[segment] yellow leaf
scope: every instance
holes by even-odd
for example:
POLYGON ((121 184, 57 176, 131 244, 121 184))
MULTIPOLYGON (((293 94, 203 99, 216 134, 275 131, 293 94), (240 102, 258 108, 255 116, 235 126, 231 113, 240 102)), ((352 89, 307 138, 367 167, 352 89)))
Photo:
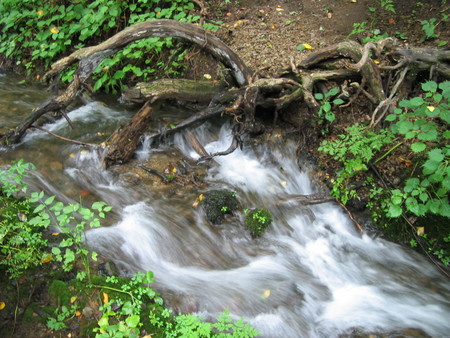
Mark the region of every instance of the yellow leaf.
POLYGON ((202 195, 201 193, 198 197, 199 201, 202 201, 204 197, 203 193, 202 195))
POLYGON ((314 48, 313 47, 307 43, 304 43, 302 44, 305 48, 306 49, 310 50, 314 48))
POLYGON ((263 294, 263 298, 265 299, 269 298, 269 297, 271 293, 270 289, 265 289, 267 290, 264 290, 263 294))
POLYGON ((103 303, 106 304, 109 302, 109 295, 107 293, 103 292, 102 295, 103 293, 103 303))
POLYGON ((71 305, 72 304, 76 301, 77 297, 78 296, 72 296, 70 300, 71 305))
POLYGON ((427 106, 427 109, 431 112, 433 112, 435 109, 435 107, 433 106, 427 106))
POLYGON ((39 10, 38 9, 37 14, 40 16, 44 15, 44 11, 43 10, 39 10))
POLYGON ((70 155, 69 153, 69 158, 74 158, 77 156, 73 153, 71 153, 70 155))
POLYGON ((375 65, 376 64, 380 64, 380 61, 378 60, 374 60, 375 65))
POLYGON ((0 302, 0 310, 2 310, 6 307, 6 303, 4 302, 0 302))
POLYGON ((77 311, 76 309, 75 314, 77 317, 81 316, 82 313, 78 310, 77 311))
POLYGON ((203 77, 208 80, 211 80, 212 78, 213 77, 209 74, 204 74, 203 77))
POLYGON ((50 32, 54 34, 56 34, 60 32, 60 30, 56 27, 54 27, 50 29, 50 32))
POLYGON ((57 232, 56 232, 55 232, 50 235, 55 236, 57 236, 61 234, 57 232))
POLYGON ((280 183, 282 187, 286 187, 287 185, 287 181, 281 181, 280 183))
POLYGON ((423 227, 416 227, 416 232, 418 236, 420 236, 424 235, 425 231, 425 228, 423 227))

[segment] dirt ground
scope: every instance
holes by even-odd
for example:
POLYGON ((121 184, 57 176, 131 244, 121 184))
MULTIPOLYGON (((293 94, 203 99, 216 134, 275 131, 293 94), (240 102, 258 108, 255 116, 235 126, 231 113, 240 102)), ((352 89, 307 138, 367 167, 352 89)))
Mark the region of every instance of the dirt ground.
MULTIPOLYGON (((262 74, 273 75, 280 69, 289 68, 291 57, 298 63, 312 51, 342 41, 352 32, 354 23, 367 22, 367 27, 371 29, 379 29, 381 33, 387 33, 391 36, 395 36, 397 32, 405 34, 404 44, 417 44, 422 36, 420 20, 434 18, 440 18, 440 12, 449 12, 449 5, 443 5, 441 0, 429 0, 422 3, 409 0, 395 0, 396 15, 380 7, 378 0, 246 0, 236 1, 215 0, 208 2, 209 20, 223 21, 222 27, 216 34, 233 49, 237 52, 244 62, 254 70, 264 70, 262 74), (304 43, 308 44, 314 49, 299 51, 296 47, 304 43)), ((448 23, 440 22, 437 26, 441 40, 447 41, 449 34, 448 23)))

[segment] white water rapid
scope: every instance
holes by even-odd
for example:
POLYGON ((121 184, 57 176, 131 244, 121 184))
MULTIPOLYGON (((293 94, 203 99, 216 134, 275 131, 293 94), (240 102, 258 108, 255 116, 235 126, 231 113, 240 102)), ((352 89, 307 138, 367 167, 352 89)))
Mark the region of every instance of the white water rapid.
MULTIPOLYGON (((156 288, 175 311, 194 312, 206 318, 215 317, 227 308, 235 318, 241 317, 259 330, 263 337, 329 337, 350 336, 355 328, 367 333, 398 333, 408 329, 434 337, 450 336, 450 289, 448 281, 421 255, 380 238, 374 239, 358 231, 340 207, 334 203, 305 206, 275 204, 289 196, 311 194, 316 189, 306 172, 300 170, 295 156, 294 145, 274 136, 270 145, 244 147, 227 156, 217 157, 206 174, 209 189, 225 188, 235 191, 242 208, 266 207, 273 214, 273 223, 262 238, 253 239, 243 225, 243 215, 237 214, 216 227, 208 223, 201 208, 191 206, 198 194, 160 194, 127 181, 118 176, 100 169, 97 155, 38 132, 33 132, 15 150, 2 152, 2 163, 23 157, 47 171, 36 175, 36 185, 65 200, 76 199, 77 194, 69 195, 68 190, 85 189, 95 193, 95 200, 103 200, 114 207, 114 213, 107 226, 88 231, 88 243, 92 248, 113 261, 127 273, 150 270, 156 275, 156 288)), ((104 131, 106 122, 115 127, 118 120, 128 117, 123 112, 92 102, 68 114, 79 128, 71 132, 65 121, 45 127, 64 136, 97 142, 97 131, 104 131)), ((196 129, 195 133, 208 152, 224 151, 231 142, 228 128, 218 129, 210 125, 196 129)), ((186 144, 182 135, 178 135, 172 144, 161 150, 140 149, 139 159, 151 158, 165 152, 180 152, 193 163, 197 156, 186 144)), ((0 118, 0 123, 10 122, 15 113, 9 109, 0 118)))
MULTIPOLYGON (((211 188, 225 188, 236 191, 242 207, 267 207, 274 217, 273 224, 262 238, 255 240, 246 231, 240 219, 217 226, 209 225, 200 209, 191 208, 193 196, 178 197, 174 200, 159 199, 150 193, 146 201, 135 201, 131 198, 124 204, 121 219, 114 226, 92 230, 89 235, 90 245, 131 272, 151 270, 155 273, 158 287, 175 310, 194 312, 206 317, 215 316, 228 308, 236 317, 243 317, 266 337, 335 337, 360 327, 366 332, 390 332, 410 328, 419 329, 434 337, 444 336, 450 333, 450 303, 448 283, 423 257, 390 242, 361 235, 340 207, 333 203, 304 207, 298 206, 282 207, 273 203, 289 195, 314 193, 314 189, 307 173, 298 169, 293 144, 280 142, 272 148, 239 149, 227 156, 216 158, 217 164, 209 170, 208 178, 211 188)), ((231 135, 223 127, 217 140, 204 128, 197 131, 197 136, 210 153, 226 149, 231 142, 231 135)), ((175 144, 188 158, 196 159, 196 153, 185 146, 182 137, 177 137, 175 144)), ((133 196, 125 187, 115 186, 104 195, 105 199, 112 191, 133 196)))

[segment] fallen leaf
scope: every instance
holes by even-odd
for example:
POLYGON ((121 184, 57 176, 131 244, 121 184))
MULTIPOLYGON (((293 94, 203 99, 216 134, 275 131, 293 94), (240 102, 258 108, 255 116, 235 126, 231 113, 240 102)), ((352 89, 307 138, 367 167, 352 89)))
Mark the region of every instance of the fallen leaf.
POLYGON ((82 313, 78 310, 77 311, 76 309, 75 314, 77 317, 81 316, 82 313))
POLYGON ((265 289, 267 290, 264 290, 263 294, 263 298, 265 299, 269 298, 269 297, 271 293, 270 289, 265 289))
POLYGON ((212 78, 213 77, 209 74, 204 74, 203 77, 208 80, 211 80, 212 78))
POLYGON ((301 44, 305 47, 305 49, 309 50, 313 49, 313 47, 307 43, 306 43, 301 44))
POLYGON ((52 258, 51 254, 47 253, 44 253, 41 259, 41 262, 45 264, 45 263, 49 263, 52 259, 52 258))
POLYGON ((287 185, 287 181, 281 181, 280 183, 282 187, 286 187, 287 185))
POLYGON ((107 304, 109 301, 109 295, 107 293, 103 292, 102 295, 103 293, 103 304, 107 304))
POLYGON ((70 155, 69 153, 69 158, 74 158, 77 156, 73 153, 71 153, 70 155))
POLYGON ((376 64, 380 64, 380 61, 376 60, 374 60, 375 65, 376 64))
POLYGON ((78 297, 76 296, 72 296, 70 299, 70 303, 72 304, 76 301, 78 297))
POLYGON ((44 11, 43 10, 39 10, 38 9, 37 14, 40 16, 44 15, 44 11))
POLYGON ((50 32, 54 34, 56 34, 60 32, 60 30, 56 27, 54 27, 50 29, 50 32))
POLYGON ((416 227, 416 232, 418 236, 420 236, 424 235, 425 231, 425 228, 423 227, 416 227))
POLYGON ((333 13, 329 12, 327 14, 328 19, 331 19, 333 17, 333 13))
POLYGON ((6 303, 4 302, 0 302, 0 310, 2 310, 6 307, 6 303))
POLYGON ((433 112, 435 109, 435 107, 433 106, 427 106, 427 109, 431 112, 433 112))
POLYGON ((61 234, 57 232, 56 232, 55 232, 50 235, 55 236, 57 236, 61 234))
POLYGON ((85 197, 91 194, 91 191, 87 189, 83 189, 85 190, 80 191, 79 196, 81 197, 85 197))
POLYGON ((394 18, 390 18, 388 22, 390 22, 388 23, 392 25, 396 24, 396 22, 394 18))

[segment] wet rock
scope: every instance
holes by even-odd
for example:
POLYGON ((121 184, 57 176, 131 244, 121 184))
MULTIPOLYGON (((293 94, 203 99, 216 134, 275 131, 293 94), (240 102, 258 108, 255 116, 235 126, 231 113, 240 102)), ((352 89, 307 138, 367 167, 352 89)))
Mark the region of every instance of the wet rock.
POLYGON ((228 190, 222 189, 224 190, 212 190, 205 193, 202 202, 202 206, 205 211, 207 219, 213 224, 218 224, 222 222, 227 214, 231 214, 237 209, 238 205, 238 201, 236 197, 236 193, 228 190))

